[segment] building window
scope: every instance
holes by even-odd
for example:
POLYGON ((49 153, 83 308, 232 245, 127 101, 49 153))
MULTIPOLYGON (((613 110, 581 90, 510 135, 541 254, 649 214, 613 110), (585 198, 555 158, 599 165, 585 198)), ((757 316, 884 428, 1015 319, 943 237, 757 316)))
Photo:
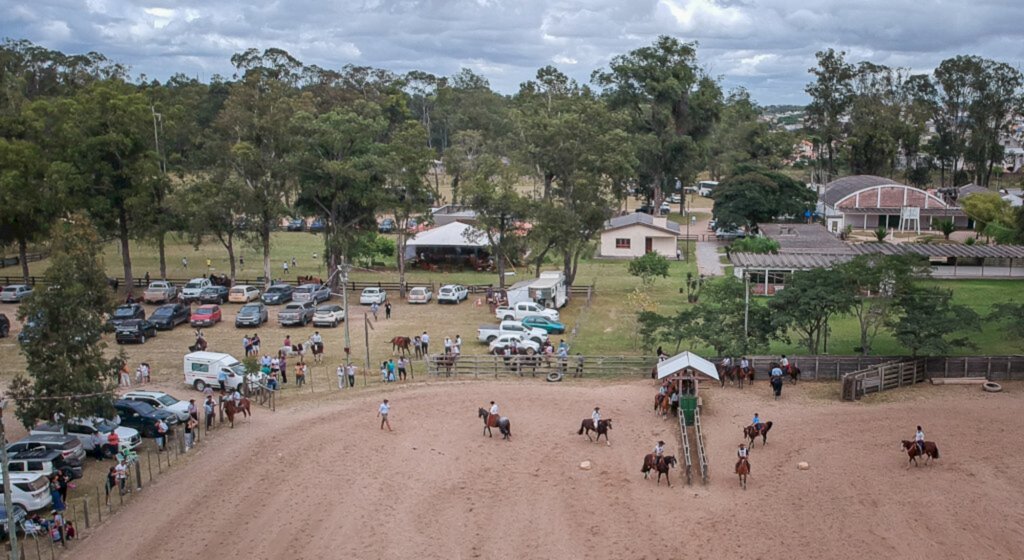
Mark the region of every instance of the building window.
POLYGON ((618 249, 631 249, 631 240, 627 238, 617 238, 615 241, 615 247, 618 249))

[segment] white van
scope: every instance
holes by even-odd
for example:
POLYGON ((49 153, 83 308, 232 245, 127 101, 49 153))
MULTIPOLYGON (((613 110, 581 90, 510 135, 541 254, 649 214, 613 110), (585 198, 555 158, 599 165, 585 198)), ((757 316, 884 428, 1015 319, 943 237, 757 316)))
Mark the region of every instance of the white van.
POLYGON ((219 389, 218 374, 223 370, 227 375, 225 386, 229 389, 233 389, 242 384, 245 378, 245 368, 240 362, 229 354, 213 352, 195 352, 184 355, 184 383, 190 385, 201 392, 208 385, 219 389))
MULTIPOLYGON (((10 478, 12 493, 11 498, 15 509, 20 508, 27 512, 31 512, 50 507, 53 502, 49 491, 47 478, 43 475, 38 473, 10 473, 10 478)), ((3 484, 0 484, 0 499, 2 499, 3 491, 3 484)))

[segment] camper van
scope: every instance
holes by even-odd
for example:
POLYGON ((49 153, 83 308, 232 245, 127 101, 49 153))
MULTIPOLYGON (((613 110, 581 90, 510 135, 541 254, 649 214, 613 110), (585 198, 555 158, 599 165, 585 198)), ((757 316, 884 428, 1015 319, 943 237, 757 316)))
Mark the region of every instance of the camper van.
POLYGON ((539 278, 535 280, 530 284, 529 289, 530 299, 548 308, 560 309, 566 305, 567 301, 567 290, 564 273, 557 271, 546 271, 541 273, 539 278))
POLYGON ((227 374, 226 388, 234 389, 244 382, 245 376, 245 368, 238 360, 228 354, 212 352, 192 352, 184 356, 184 383, 193 386, 196 390, 203 391, 207 385, 215 388, 219 388, 218 375, 222 370, 227 374))

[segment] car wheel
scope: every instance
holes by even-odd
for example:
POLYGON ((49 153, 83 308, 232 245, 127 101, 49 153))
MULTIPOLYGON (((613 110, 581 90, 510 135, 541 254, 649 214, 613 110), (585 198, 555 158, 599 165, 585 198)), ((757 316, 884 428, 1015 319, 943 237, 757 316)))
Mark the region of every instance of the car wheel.
POLYGON ((141 335, 140 338, 140 344, 144 344, 146 341, 146 337, 145 335, 141 335))
POLYGON ((494 341, 497 337, 495 336, 489 336, 486 340, 487 343, 489 344, 494 341))
POLYGON ((206 386, 206 383, 202 380, 196 380, 194 383, 194 387, 196 390, 201 392, 205 390, 206 386))
POLYGON ((13 504, 13 508, 15 512, 15 519, 23 516, 27 516, 27 512, 26 508, 19 504, 13 504))
POLYGON ((532 356, 536 354, 536 352, 534 349, 530 348, 529 347, 526 351, 527 355, 528 355, 532 356))
POLYGON ((511 315, 507 315, 503 317, 503 320, 512 320, 515 318, 511 315))

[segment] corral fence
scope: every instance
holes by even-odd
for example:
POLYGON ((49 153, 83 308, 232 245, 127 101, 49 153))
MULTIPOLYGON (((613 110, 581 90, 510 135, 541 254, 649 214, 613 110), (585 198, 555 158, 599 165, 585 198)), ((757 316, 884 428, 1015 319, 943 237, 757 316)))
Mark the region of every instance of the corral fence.
MULTIPOLYGON (((1002 356, 944 356, 916 358, 911 356, 841 356, 821 355, 819 356, 788 356, 789 362, 801 369, 801 380, 841 380, 844 375, 861 371, 873 366, 891 362, 902 362, 918 359, 922 361, 925 378, 945 378, 979 376, 993 381, 1008 380, 1024 380, 1024 355, 1002 356)), ((754 356, 748 358, 755 369, 759 379, 767 379, 771 364, 779 361, 779 356, 754 356)), ((714 358, 715 363, 719 363, 722 358, 714 358)))
POLYGON ((863 395, 915 384, 925 380, 925 361, 921 359, 913 359, 911 360, 884 362, 864 369, 860 371, 848 373, 842 376, 842 399, 848 401, 859 400, 863 395))
MULTIPOLYGON (((698 464, 703 482, 705 485, 708 481, 709 475, 707 455, 705 449, 703 432, 699 406, 694 409, 694 429, 695 447, 697 452, 698 464)), ((680 409, 680 416, 686 416, 680 409)))
POLYGON ((456 360, 444 355, 432 355, 426 361, 428 374, 439 377, 492 376, 538 376, 545 377, 549 374, 559 374, 563 376, 604 375, 625 375, 650 374, 656 362, 655 357, 631 356, 587 356, 571 355, 563 359, 556 356, 532 355, 498 356, 486 354, 482 355, 461 355, 456 360))
POLYGON ((692 469, 691 447, 689 438, 689 434, 684 414, 681 409, 677 415, 680 431, 680 437, 682 448, 683 466, 688 486, 692 484, 692 469))
MULTIPOLYGON (((15 266, 19 266, 21 264, 21 260, 19 256, 15 256, 11 257, 0 257, 0 268, 15 266)), ((32 253, 27 253, 26 256, 25 261, 29 263, 43 260, 48 256, 46 253, 40 252, 34 252, 32 253)), ((19 281, 24 279, 18 276, 19 281)), ((4 282, 5 285, 11 282, 4 282)))

